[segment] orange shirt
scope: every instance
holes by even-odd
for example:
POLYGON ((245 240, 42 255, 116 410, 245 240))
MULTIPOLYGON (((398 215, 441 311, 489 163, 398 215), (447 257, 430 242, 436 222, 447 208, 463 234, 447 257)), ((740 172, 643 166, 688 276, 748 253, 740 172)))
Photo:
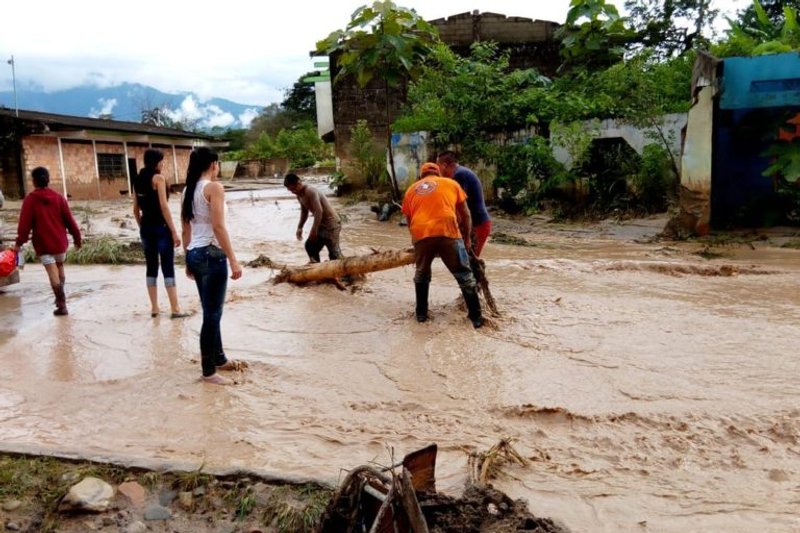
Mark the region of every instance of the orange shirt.
POLYGON ((466 194, 457 182, 452 179, 434 176, 429 176, 412 184, 405 193, 402 209, 408 220, 413 242, 432 237, 438 237, 461 238, 455 206, 466 201, 466 194))

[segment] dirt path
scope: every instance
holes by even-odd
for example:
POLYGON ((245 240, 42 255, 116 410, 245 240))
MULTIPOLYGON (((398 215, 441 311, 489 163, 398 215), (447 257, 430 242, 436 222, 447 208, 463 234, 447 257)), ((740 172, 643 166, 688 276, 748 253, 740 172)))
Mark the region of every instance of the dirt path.
MULTIPOLYGON (((534 515, 553 518, 575 531, 784 531, 800 528, 796 512, 800 466, 800 422, 797 345, 800 334, 800 251, 777 247, 779 237, 715 247, 724 255, 708 261, 697 255, 705 247, 646 241, 664 226, 661 219, 583 227, 552 225, 536 219, 498 222, 495 230, 528 241, 533 247, 490 243, 485 251, 494 295, 505 314, 493 327, 473 331, 458 306, 458 287, 440 264, 435 270, 431 294, 432 322, 418 325, 413 319, 412 267, 372 274, 356 293, 339 292, 334 286, 296 287, 270 284, 270 269, 247 269, 242 280, 230 283, 222 330, 229 353, 251 363, 237 388, 212 388, 197 383, 199 315, 180 321, 149 317, 141 267, 67 267, 71 315, 62 321, 52 318, 45 274, 37 264, 25 268, 22 282, 1 295, 0 423, 3 428, 2 447, 217 468, 250 468, 274 475, 336 482, 342 468, 372 461, 382 464, 433 441, 440 446, 439 485, 453 495, 461 492, 466 476, 467 453, 511 436, 532 466, 508 469, 496 484, 511 496, 526 498, 534 515)), ((263 254, 280 263, 304 263, 303 247, 293 239, 298 205, 279 190, 231 193, 229 216, 234 242, 245 261, 263 254)), ((407 247, 406 229, 378 222, 365 206, 347 208, 342 242, 345 254, 365 253, 372 247, 407 247)), ((134 238, 125 204, 94 206, 87 217, 94 231, 134 238)), ((181 277, 178 289, 185 306, 197 309, 195 289, 181 277)))

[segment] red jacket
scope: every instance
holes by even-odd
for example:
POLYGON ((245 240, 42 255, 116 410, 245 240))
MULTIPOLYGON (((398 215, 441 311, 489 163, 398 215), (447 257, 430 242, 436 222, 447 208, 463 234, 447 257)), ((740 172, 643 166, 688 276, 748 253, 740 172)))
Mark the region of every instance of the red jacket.
POLYGON ((35 189, 26 196, 22 205, 18 226, 16 244, 21 247, 29 238, 29 233, 33 232, 32 243, 37 255, 50 254, 54 255, 65 253, 68 247, 67 231, 72 235, 74 244, 79 247, 81 243, 81 236, 79 228, 74 219, 64 196, 49 188, 45 187, 35 189))

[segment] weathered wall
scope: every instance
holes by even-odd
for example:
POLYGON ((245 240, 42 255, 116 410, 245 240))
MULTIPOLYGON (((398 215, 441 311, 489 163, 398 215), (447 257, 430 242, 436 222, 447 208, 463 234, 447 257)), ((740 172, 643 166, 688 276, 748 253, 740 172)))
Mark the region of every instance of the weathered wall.
MULTIPOLYGON (((499 13, 465 13, 431 21, 438 30, 443 41, 450 45, 458 54, 469 55, 469 44, 478 40, 493 41, 511 52, 510 61, 512 68, 536 68, 545 74, 552 75, 560 63, 558 44, 552 36, 559 25, 553 22, 535 20, 521 17, 508 17, 499 13)), ((362 90, 353 79, 345 79, 336 82, 333 86, 332 102, 335 137, 335 152, 341 168, 347 168, 351 159, 349 152, 350 130, 360 118, 366 120, 375 138, 385 143, 388 128, 398 115, 407 93, 407 84, 403 83, 389 91, 388 110, 386 90, 381 79, 374 79, 362 90)), ((331 78, 335 80, 338 73, 337 55, 330 57, 331 78)))
POLYGON ((418 178, 421 165, 435 155, 428 145, 428 136, 427 132, 416 132, 418 133, 400 134, 393 134, 392 141, 394 156, 396 174, 399 188, 401 192, 405 191, 418 178))
POLYGON ((469 55, 471 43, 482 41, 492 41, 498 44, 501 49, 510 51, 510 64, 513 69, 535 68, 546 75, 554 75, 560 63, 559 46, 553 37, 560 24, 554 22, 537 20, 523 17, 516 17, 493 13, 481 13, 477 12, 465 13, 430 21, 438 29, 441 39, 460 55, 469 55))
MULTIPOLYGON (((95 156, 95 147, 98 154, 125 154, 125 145, 121 142, 96 142, 94 147, 91 141, 79 141, 62 139, 63 172, 66 177, 66 194, 68 198, 79 200, 106 199, 110 200, 128 196, 130 190, 127 175, 112 178, 102 177, 98 180, 95 156)), ((51 177, 50 187, 62 193, 65 191, 58 148, 58 139, 54 137, 27 136, 23 138, 23 153, 26 179, 25 188, 26 193, 33 189, 29 178, 31 170, 38 166, 44 166, 49 169, 51 177)), ((173 187, 185 182, 185 175, 191 150, 187 147, 176 147, 174 157, 172 145, 152 145, 164 153, 164 163, 161 170, 168 184, 173 187)), ((149 144, 135 143, 127 143, 127 157, 136 159, 136 167, 139 171, 143 166, 144 152, 149 148, 149 144)))
POLYGON ((234 177, 239 178, 252 178, 282 176, 288 171, 288 160, 284 158, 276 158, 272 159, 246 160, 240 160, 234 177))
POLYGON ((92 142, 79 142, 62 140, 62 148, 67 194, 70 199, 101 199, 100 184, 96 176, 96 167, 92 142))
POLYGON ((25 192, 26 194, 33 189, 33 185, 30 176, 31 171, 36 167, 43 166, 49 170, 50 176, 50 187, 59 192, 64 193, 63 177, 60 171, 60 167, 58 147, 58 142, 55 138, 26 136, 22 139, 25 182, 25 192))
MULTIPOLYGON (((586 131, 591 134, 592 139, 623 138, 640 156, 644 151, 644 146, 655 143, 662 144, 654 128, 642 128, 621 120, 611 119, 598 121, 587 121, 583 123, 586 131)), ((680 168, 681 132, 687 122, 687 113, 682 113, 663 115, 660 125, 661 130, 668 140, 668 146, 675 159, 676 166, 680 168)), ((569 168, 572 166, 572 159, 566 147, 554 145, 553 152, 555 158, 569 168)))
POLYGON ((709 86, 702 88, 698 94, 696 102, 689 112, 686 134, 681 160, 681 182, 680 201, 682 222, 680 226, 700 235, 705 235, 710 231, 711 209, 712 163, 714 96, 714 88, 709 86))

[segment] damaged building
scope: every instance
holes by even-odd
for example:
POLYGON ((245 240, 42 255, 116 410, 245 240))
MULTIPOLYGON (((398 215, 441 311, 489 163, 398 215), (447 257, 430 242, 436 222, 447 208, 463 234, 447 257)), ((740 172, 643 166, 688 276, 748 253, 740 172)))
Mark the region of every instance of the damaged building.
MULTIPOLYGON (((559 45, 554 32, 561 26, 554 22, 474 11, 429 21, 438 30, 441 40, 462 56, 469 55, 471 44, 481 41, 491 41, 497 43, 499 49, 510 51, 510 64, 514 69, 534 68, 545 75, 553 75, 560 64, 559 45)), ((389 112, 387 117, 386 106, 387 94, 382 81, 375 79, 362 89, 354 79, 344 79, 332 85, 333 132, 320 132, 323 138, 335 141, 335 152, 341 163, 345 164, 349 158, 348 151, 351 130, 359 120, 365 119, 376 139, 386 139, 389 126, 397 117, 407 94, 407 84, 389 89, 389 112)), ((338 73, 335 55, 330 60, 330 73, 333 80, 338 73)), ((393 142, 399 140, 399 135, 393 142)))
POLYGON ((739 226, 761 226, 784 222, 786 213, 797 206, 786 205, 792 201, 781 195, 781 187, 787 186, 784 177, 766 170, 776 161, 778 146, 799 152, 793 141, 800 137, 800 56, 796 52, 763 56, 719 59, 702 53, 695 64, 692 83, 693 105, 689 112, 682 152, 680 206, 677 229, 682 233, 705 235, 712 229, 739 226))
POLYGON ((7 198, 21 198, 33 187, 29 176, 33 167, 44 166, 50 170, 51 187, 73 200, 116 199, 130 194, 132 178, 143 164, 143 155, 147 148, 161 149, 165 156, 162 172, 169 184, 177 188, 184 182, 189 155, 194 146, 214 144, 213 138, 196 133, 138 123, 70 116, 22 110, 0 108, 0 186, 7 198))

